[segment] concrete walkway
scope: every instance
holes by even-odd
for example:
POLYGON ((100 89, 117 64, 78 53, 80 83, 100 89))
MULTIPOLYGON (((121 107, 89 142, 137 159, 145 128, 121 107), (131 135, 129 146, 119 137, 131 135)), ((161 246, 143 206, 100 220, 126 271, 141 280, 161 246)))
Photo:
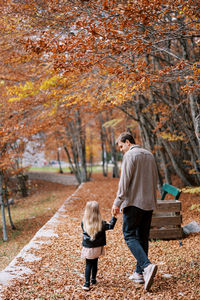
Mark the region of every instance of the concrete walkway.
POLYGON ((29 178, 30 179, 34 179, 43 180, 51 182, 59 183, 65 185, 78 185, 78 182, 75 176, 74 175, 66 174, 49 173, 45 172, 28 172, 27 174, 29 178))

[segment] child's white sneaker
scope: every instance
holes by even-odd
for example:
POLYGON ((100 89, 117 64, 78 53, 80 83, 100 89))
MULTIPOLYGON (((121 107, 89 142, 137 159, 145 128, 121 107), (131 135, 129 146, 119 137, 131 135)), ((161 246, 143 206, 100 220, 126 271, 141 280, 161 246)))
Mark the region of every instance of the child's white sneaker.
POLYGON ((144 282, 143 275, 139 273, 135 272, 133 272, 133 273, 130 277, 129 275, 129 279, 134 281, 136 283, 143 284, 144 282))
POLYGON ((144 269, 144 280, 145 282, 144 289, 148 291, 151 287, 151 286, 153 283, 154 276, 156 275, 157 269, 158 268, 157 265, 151 264, 150 264, 145 268, 144 269))
POLYGON ((85 283, 82 288, 84 290, 85 290, 89 291, 90 289, 90 285, 86 283, 85 283))

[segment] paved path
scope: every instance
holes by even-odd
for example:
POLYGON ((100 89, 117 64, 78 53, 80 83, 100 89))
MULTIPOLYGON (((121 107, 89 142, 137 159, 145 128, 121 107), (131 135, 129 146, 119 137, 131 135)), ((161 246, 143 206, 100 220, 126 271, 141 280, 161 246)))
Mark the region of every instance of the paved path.
POLYGON ((65 185, 78 185, 78 182, 75 176, 74 175, 66 174, 49 173, 45 172, 28 172, 27 174, 29 177, 29 179, 34 179, 45 180, 51 182, 59 183, 65 185))

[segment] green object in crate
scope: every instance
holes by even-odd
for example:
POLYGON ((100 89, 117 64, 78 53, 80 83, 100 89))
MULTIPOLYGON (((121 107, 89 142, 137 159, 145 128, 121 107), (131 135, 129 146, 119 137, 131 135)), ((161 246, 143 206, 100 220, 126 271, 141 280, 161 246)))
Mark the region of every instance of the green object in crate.
POLYGON ((181 192, 179 189, 174 186, 165 183, 164 185, 163 183, 162 190, 162 194, 161 199, 157 199, 160 200, 164 200, 166 195, 169 193, 170 194, 174 196, 174 200, 178 200, 180 196, 181 192))

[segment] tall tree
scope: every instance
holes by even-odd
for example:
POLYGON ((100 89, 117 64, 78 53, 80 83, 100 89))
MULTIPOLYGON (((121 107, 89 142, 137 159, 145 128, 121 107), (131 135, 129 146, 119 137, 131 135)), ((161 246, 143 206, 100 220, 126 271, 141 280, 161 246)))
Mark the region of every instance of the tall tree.
POLYGON ((20 62, 31 61, 32 65, 37 62, 37 67, 32 68, 29 84, 24 85, 14 91, 28 94, 29 99, 34 99, 34 107, 44 107, 45 101, 50 111, 62 102, 68 107, 87 103, 96 111, 97 107, 102 108, 106 102, 109 107, 116 106, 133 117, 138 123, 144 145, 156 152, 157 159, 164 165, 165 180, 170 181, 170 173, 175 171, 185 184, 199 184, 199 143, 198 128, 199 108, 199 11, 200 5, 198 1, 192 0, 184 1, 180 0, 150 1, 146 0, 136 1, 60 1, 48 0, 44 2, 32 1, 9 1, 3 5, 2 12, 18 20, 17 33, 14 42, 20 37, 20 47, 24 44, 24 49, 19 54, 20 62), (68 87, 65 95, 59 85, 60 80, 65 80, 68 87), (52 91, 53 84, 55 93, 49 92, 50 82, 52 91), (55 79, 53 71, 61 77, 55 79), (165 163, 170 161, 170 167, 165 163), (30 87, 34 83, 34 88, 30 87))

